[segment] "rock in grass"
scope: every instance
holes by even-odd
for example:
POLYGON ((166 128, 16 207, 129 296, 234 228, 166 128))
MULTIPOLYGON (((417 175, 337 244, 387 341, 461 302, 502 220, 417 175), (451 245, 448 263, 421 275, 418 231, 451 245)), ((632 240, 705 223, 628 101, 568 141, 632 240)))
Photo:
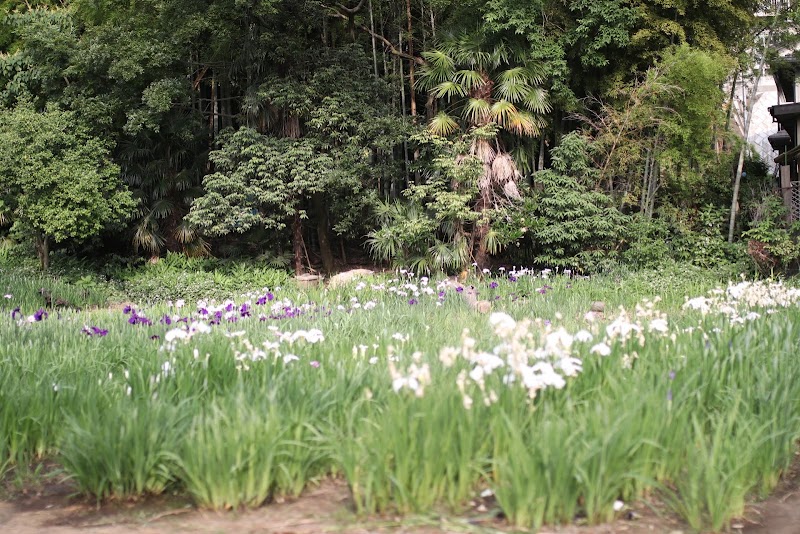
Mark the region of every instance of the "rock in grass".
POLYGON ((323 277, 319 275, 311 274, 303 274, 295 276, 295 280, 300 288, 310 288, 315 287, 321 284, 323 277))
POLYGON ((353 270, 346 271, 333 276, 329 280, 328 287, 333 288, 341 286, 346 284, 357 278, 362 278, 372 276, 374 272, 368 269, 351 269, 353 270))
POLYGON ((480 313, 485 314, 490 312, 492 306, 490 302, 486 300, 482 300, 477 302, 475 307, 480 313))

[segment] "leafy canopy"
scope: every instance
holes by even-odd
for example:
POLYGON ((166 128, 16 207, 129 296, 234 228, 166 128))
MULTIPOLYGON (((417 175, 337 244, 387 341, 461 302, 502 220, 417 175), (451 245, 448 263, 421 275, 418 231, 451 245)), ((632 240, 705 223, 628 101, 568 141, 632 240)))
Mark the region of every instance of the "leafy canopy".
POLYGON ((118 167, 109 160, 109 147, 98 138, 91 136, 73 113, 50 107, 43 112, 36 112, 29 103, 22 103, 13 108, 0 111, 0 188, 3 204, 15 223, 59 242, 70 239, 82 240, 97 235, 109 225, 123 220, 136 207, 130 193, 122 187, 118 167))

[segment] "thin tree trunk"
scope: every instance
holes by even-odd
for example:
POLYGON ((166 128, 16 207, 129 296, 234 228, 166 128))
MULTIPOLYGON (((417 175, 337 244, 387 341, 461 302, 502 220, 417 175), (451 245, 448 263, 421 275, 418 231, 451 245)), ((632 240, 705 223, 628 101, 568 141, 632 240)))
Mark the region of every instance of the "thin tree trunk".
MULTIPOLYGON (((402 115, 405 119, 407 113, 406 108, 406 96, 404 78, 403 59, 398 58, 399 75, 401 91, 401 101, 402 115)), ((409 184, 409 172, 408 149, 408 143, 404 136, 403 145, 403 155, 405 179, 404 188, 402 189, 407 189, 409 184)), ((399 34, 400 46, 402 49, 402 29, 399 34)))
POLYGON ((313 207, 317 220, 317 232, 321 256, 324 270, 329 273, 334 272, 335 268, 334 258, 328 234, 328 227, 329 223, 328 212, 321 193, 314 193, 311 197, 313 207))
MULTIPOLYGON (((410 113, 413 121, 415 122, 417 114, 415 88, 415 60, 409 60, 409 89, 410 113)), ((408 39, 408 53, 412 58, 414 55, 414 44, 411 9, 411 0, 406 0, 406 8, 408 39)))
POLYGON ((371 0, 368 0, 368 5, 370 21, 371 37, 372 50, 373 58, 374 76, 377 81, 379 76, 378 68, 377 53, 377 49, 375 33, 375 29, 373 9, 371 0))
POLYGON ((649 189, 649 179, 651 171, 650 168, 651 157, 652 153, 649 147, 646 151, 646 158, 643 177, 642 182, 642 190, 640 200, 640 212, 644 213, 646 208, 647 202, 647 193, 649 189))
POLYGON ((295 274, 298 275, 302 274, 304 269, 303 265, 304 249, 304 245, 302 231, 302 223, 299 210, 296 210, 293 216, 292 223, 292 245, 294 257, 295 274))
POLYGON ((660 166, 658 161, 654 156, 651 169, 648 187, 648 202, 645 215, 648 220, 652 219, 653 215, 656 193, 657 193, 660 174, 660 166))
POLYGON ((35 246, 40 262, 40 266, 43 271, 49 271, 49 236, 41 233, 36 236, 35 242, 35 246))
POLYGON ((729 104, 726 116, 725 128, 725 132, 729 132, 732 117, 732 113, 734 105, 734 99, 738 76, 739 73, 737 69, 734 74, 734 78, 732 82, 729 98, 729 104))
POLYGON ((546 148, 545 139, 545 135, 546 134, 542 133, 540 139, 540 143, 537 167, 536 171, 540 171, 544 169, 545 159, 545 146, 546 148))
POLYGON ((473 252, 474 260, 477 265, 478 271, 488 267, 489 259, 486 243, 486 237, 490 229, 490 224, 488 220, 484 221, 482 220, 485 216, 488 208, 491 202, 490 193, 490 186, 481 189, 476 211, 480 214, 473 231, 472 240, 473 252))
POLYGON ((764 40, 758 69, 755 75, 754 80, 745 109, 744 123, 742 132, 743 140, 740 150, 734 182, 730 214, 728 234, 728 242, 732 244, 733 240, 736 218, 738 210, 739 193, 743 168, 745 152, 751 123, 752 113, 758 88, 765 64, 766 54, 771 41, 771 33, 769 30, 764 40))

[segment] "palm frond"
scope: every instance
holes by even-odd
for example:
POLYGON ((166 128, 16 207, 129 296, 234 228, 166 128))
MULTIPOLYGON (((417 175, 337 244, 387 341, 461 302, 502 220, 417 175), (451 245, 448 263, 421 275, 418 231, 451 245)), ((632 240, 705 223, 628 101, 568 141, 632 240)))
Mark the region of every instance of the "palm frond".
POLYGON ((211 255, 211 245, 201 237, 196 237, 193 241, 183 244, 184 253, 190 257, 206 257, 211 255))
POLYGON ((404 266, 408 267, 413 272, 419 274, 423 273, 427 275, 431 274, 433 265, 431 263, 429 255, 421 255, 413 256, 403 261, 404 266))
POLYGON ((524 101, 524 107, 531 112, 538 114, 543 114, 548 113, 551 109, 551 107, 548 96, 547 91, 540 87, 532 87, 525 96, 524 101))
POLYGON ((486 249, 489 254, 494 255, 500 252, 505 248, 505 244, 501 241, 499 233, 494 229, 490 228, 487 232, 483 238, 484 244, 486 249))
POLYGON ((521 110, 517 110, 514 114, 509 116, 503 125, 505 129, 520 136, 533 137, 539 134, 541 129, 544 125, 544 119, 536 117, 527 111, 521 110))
POLYGON ((448 80, 452 78, 455 67, 455 63, 452 57, 445 50, 439 49, 423 52, 421 56, 426 60, 426 64, 421 70, 417 85, 422 89, 428 89, 448 80))
POLYGON ((490 142, 485 139, 475 139, 471 148, 471 154, 477 157, 484 165, 491 165, 496 156, 496 151, 490 142))
POLYGON ((503 189, 504 193, 508 199, 513 200, 521 200, 522 197, 515 181, 509 181, 505 183, 503 189))
POLYGON ((492 50, 489 56, 490 61, 489 65, 492 69, 497 68, 500 64, 508 63, 509 55, 509 50, 505 43, 501 43, 492 50))
POLYGON ((369 248, 370 254, 376 259, 380 261, 385 261, 397 258, 400 253, 403 249, 403 245, 397 234, 392 231, 390 227, 383 227, 379 229, 371 232, 367 236, 366 243, 369 248))
POLYGON ((153 203, 150 207, 150 212, 152 216, 158 219, 163 219, 171 215, 175 209, 175 204, 171 199, 167 198, 160 198, 153 203))
POLYGON ((445 136, 451 135, 459 129, 458 123, 453 118, 441 110, 430 122, 428 128, 434 135, 445 136))
POLYGON ((184 217, 176 226, 173 232, 173 237, 181 244, 185 245, 194 241, 199 237, 197 230, 197 228, 191 225, 184 217))
POLYGON ((511 155, 505 152, 502 152, 495 157, 492 163, 492 174, 493 180, 497 183, 503 184, 510 181, 516 181, 519 175, 516 165, 511 155))
POLYGON ((518 114, 518 111, 515 105, 511 102, 507 100, 500 100, 492 103, 490 110, 490 115, 491 119, 502 127, 507 128, 507 125, 513 120, 515 120, 514 116, 518 114))
POLYGON ((497 84, 494 89, 498 97, 502 99, 517 103, 524 100, 532 88, 526 75, 526 71, 524 67, 515 67, 501 71, 497 77, 497 84))
POLYGON ((144 217, 135 228, 132 242, 136 251, 142 249, 151 254, 158 254, 167 241, 162 234, 156 222, 151 217, 144 217))
POLYGON ((462 97, 468 95, 468 88, 456 81, 444 81, 431 89, 431 93, 438 98, 445 98, 449 100, 454 97, 462 97))
POLYGON ((475 90, 477 88, 481 87, 487 83, 487 81, 479 70, 463 69, 454 73, 453 78, 455 81, 464 87, 469 91, 475 90))
POLYGON ((470 98, 464 108, 463 114, 465 119, 470 123, 475 125, 479 125, 485 122, 490 117, 491 105, 487 100, 475 98, 470 98))

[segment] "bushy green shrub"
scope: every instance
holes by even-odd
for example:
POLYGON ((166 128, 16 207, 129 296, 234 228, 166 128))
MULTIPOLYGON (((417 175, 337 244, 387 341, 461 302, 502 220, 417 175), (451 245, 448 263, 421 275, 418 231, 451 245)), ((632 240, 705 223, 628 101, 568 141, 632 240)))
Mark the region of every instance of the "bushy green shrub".
POLYGON ((533 262, 545 266, 570 267, 585 271, 596 271, 608 268, 616 263, 625 228, 630 218, 623 214, 613 205, 610 197, 595 188, 593 183, 595 171, 590 167, 588 155, 591 148, 587 140, 575 132, 564 137, 560 145, 553 150, 553 168, 536 173, 534 179, 536 191, 531 199, 527 200, 521 210, 524 214, 521 222, 530 221, 526 228, 534 251, 533 262))
POLYGON ((206 258, 189 258, 180 254, 169 254, 162 260, 153 264, 119 270, 115 275, 120 278, 123 292, 127 298, 135 301, 154 302, 178 299, 227 298, 234 294, 267 287, 272 288, 286 284, 290 274, 286 271, 242 261, 222 261, 206 258))
POLYGON ((747 252, 754 262, 757 269, 763 274, 771 274, 776 270, 786 270, 794 267, 800 257, 800 246, 797 241, 797 237, 800 232, 800 226, 796 222, 790 225, 787 221, 787 208, 780 198, 768 192, 750 206, 751 216, 750 228, 742 233, 742 237, 747 240, 747 252))

